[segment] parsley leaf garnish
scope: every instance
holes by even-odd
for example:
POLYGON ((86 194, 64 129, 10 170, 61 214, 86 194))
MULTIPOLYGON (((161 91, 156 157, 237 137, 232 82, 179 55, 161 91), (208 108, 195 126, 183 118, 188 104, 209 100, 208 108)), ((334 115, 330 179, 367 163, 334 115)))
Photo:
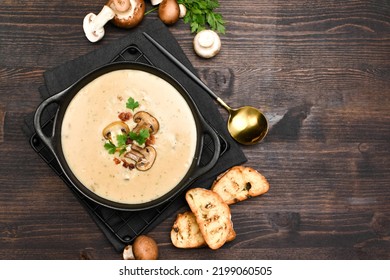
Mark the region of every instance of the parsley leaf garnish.
POLYGON ((177 2, 184 5, 187 9, 187 13, 183 19, 184 22, 190 24, 191 32, 196 33, 203 30, 208 26, 213 30, 221 34, 225 34, 225 22, 221 14, 213 11, 220 6, 218 0, 178 0, 177 2))
POLYGON ((111 141, 107 142, 104 144, 104 148, 108 151, 109 154, 114 154, 117 150, 119 153, 119 155, 122 155, 126 150, 128 135, 124 134, 119 134, 121 135, 117 135, 117 146, 113 143, 111 141))
POLYGON ((125 134, 119 134, 121 135, 117 135, 117 146, 118 144, 119 155, 122 155, 126 150, 128 136, 125 134))
POLYGON ((143 145, 146 141, 149 138, 150 134, 148 129, 141 129, 139 133, 133 132, 134 131, 129 132, 129 138, 135 141, 140 145, 143 145))
POLYGON ((111 142, 108 142, 104 144, 104 148, 108 151, 109 154, 114 154, 116 151, 117 147, 110 141, 111 142))
POLYGON ((119 134, 121 135, 117 135, 117 143, 119 147, 124 146, 126 145, 127 139, 127 135, 125 134, 119 134))
POLYGON ((135 110, 138 106, 139 108, 139 102, 135 101, 134 98, 130 97, 130 99, 129 97, 126 104, 126 108, 130 109, 134 111, 134 108, 135 110))

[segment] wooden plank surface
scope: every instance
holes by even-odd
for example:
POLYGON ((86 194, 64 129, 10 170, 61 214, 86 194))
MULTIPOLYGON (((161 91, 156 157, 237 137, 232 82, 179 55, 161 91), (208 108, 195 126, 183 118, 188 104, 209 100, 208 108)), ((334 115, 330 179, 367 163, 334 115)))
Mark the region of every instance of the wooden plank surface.
MULTIPOLYGON (((236 240, 215 251, 208 249, 182 250, 172 247, 169 236, 174 217, 169 218, 148 233, 156 239, 160 247, 160 259, 390 259, 390 113, 390 2, 385 0, 317 1, 309 0, 275 1, 221 0, 219 10, 227 21, 227 34, 222 36, 222 52, 211 60, 200 59, 194 54, 189 26, 180 21, 169 28, 203 80, 232 107, 249 104, 262 109, 270 120, 271 128, 268 137, 259 145, 242 148, 248 159, 247 165, 259 170, 270 181, 271 189, 266 195, 232 206, 232 217, 237 234, 236 240)), ((83 17, 90 12, 99 12, 105 1, 18 1, 4 0, 0 9, 0 259, 117 259, 121 258, 67 187, 34 152, 21 128, 25 116, 33 112, 41 100, 37 89, 43 82, 43 71, 111 43, 125 35, 126 31, 107 24, 105 39, 96 45, 85 40, 81 25, 83 17)), ((221 114, 226 118, 226 112, 220 107, 221 114)), ((148 16, 157 20, 155 13, 148 16)))

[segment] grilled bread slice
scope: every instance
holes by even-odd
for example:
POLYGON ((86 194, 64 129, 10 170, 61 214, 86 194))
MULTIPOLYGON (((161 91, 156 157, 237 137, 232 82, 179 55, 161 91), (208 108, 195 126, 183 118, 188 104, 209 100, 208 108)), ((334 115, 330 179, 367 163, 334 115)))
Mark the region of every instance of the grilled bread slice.
POLYGON ((254 169, 250 167, 238 166, 234 166, 219 176, 214 182, 211 188, 211 190, 219 194, 222 199, 228 204, 236 203, 247 199, 253 197, 261 195, 265 193, 269 190, 269 184, 265 177, 258 172, 254 169))
POLYGON ((194 188, 187 191, 185 198, 196 218, 197 223, 204 239, 207 245, 212 249, 218 249, 226 242, 231 231, 234 231, 231 219, 231 214, 229 206, 226 204, 218 194, 210 190, 202 188, 194 188))
MULTIPOLYGON (((190 211, 186 211, 186 212, 178 214, 174 223, 171 230, 171 240, 173 245, 178 248, 195 248, 202 247, 207 245, 206 241, 205 241, 197 223, 195 215, 190 211)), ((231 230, 227 238, 227 241, 233 241, 236 237, 236 232, 233 230, 231 230)))
POLYGON ((205 241, 197 223, 195 215, 190 211, 188 211, 181 214, 178 214, 174 223, 171 230, 171 240, 174 246, 178 248, 197 248, 206 245, 205 241))

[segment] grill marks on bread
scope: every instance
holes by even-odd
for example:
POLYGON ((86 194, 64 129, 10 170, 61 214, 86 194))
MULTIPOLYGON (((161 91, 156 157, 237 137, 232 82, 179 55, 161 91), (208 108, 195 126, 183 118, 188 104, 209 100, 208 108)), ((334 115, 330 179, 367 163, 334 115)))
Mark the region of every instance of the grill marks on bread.
MULTIPOLYGON (((190 211, 186 211, 186 212, 178 214, 174 223, 171 230, 171 240, 174 246, 178 248, 197 248, 207 246, 206 240, 205 241, 197 223, 195 215, 190 211)), ((227 240, 227 242, 236 239, 236 233, 233 228, 229 233, 227 240)))
POLYGON ((236 203, 247 199, 253 197, 261 195, 265 193, 269 190, 269 184, 265 177, 258 172, 254 169, 250 167, 239 166, 235 166, 219 176, 214 182, 211 188, 211 190, 219 194, 224 201, 228 204, 236 203))
POLYGON ((212 249, 218 249, 226 242, 231 231, 234 231, 231 219, 231 214, 229 206, 222 200, 220 196, 213 191, 201 188, 194 188, 186 192, 186 199, 195 217, 201 233, 207 245, 212 249))
POLYGON ((171 240, 174 246, 180 248, 195 248, 200 247, 206 245, 206 243, 200 230, 195 216, 190 210, 182 214, 178 214, 172 228, 171 233, 171 240))

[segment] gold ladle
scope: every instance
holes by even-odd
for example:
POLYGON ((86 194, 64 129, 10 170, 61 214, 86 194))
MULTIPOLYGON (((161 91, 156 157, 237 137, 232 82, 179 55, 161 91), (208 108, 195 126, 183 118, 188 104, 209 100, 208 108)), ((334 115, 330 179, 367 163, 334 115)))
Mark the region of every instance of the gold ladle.
POLYGON ((228 111, 229 115, 227 124, 228 130, 232 137, 238 142, 245 145, 251 145, 259 142, 265 137, 268 131, 268 122, 265 116, 257 109, 250 106, 246 106, 234 109, 230 107, 210 89, 191 71, 178 60, 162 46, 149 35, 145 32, 142 34, 157 48, 189 76, 210 95, 228 111))

